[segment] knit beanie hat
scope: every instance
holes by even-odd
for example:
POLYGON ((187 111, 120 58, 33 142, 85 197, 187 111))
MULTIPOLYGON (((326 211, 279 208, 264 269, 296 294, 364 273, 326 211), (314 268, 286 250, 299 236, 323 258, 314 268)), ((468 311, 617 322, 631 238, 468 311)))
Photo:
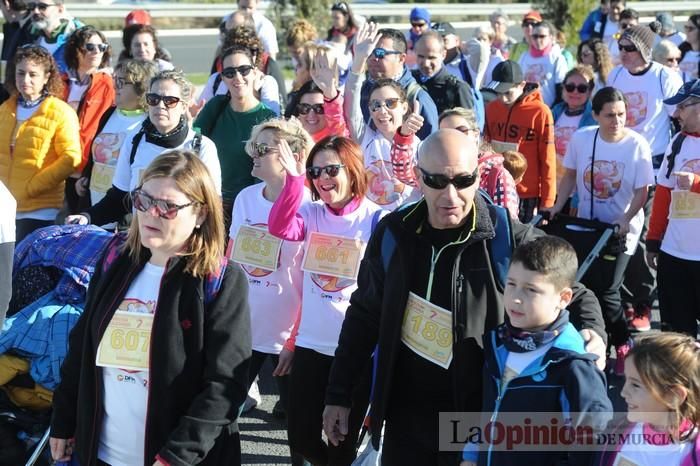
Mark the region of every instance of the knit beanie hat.
POLYGON ((625 29, 621 34, 620 39, 628 39, 637 48, 645 62, 649 63, 652 58, 652 50, 656 37, 656 33, 648 26, 636 25, 638 26, 631 26, 625 29))

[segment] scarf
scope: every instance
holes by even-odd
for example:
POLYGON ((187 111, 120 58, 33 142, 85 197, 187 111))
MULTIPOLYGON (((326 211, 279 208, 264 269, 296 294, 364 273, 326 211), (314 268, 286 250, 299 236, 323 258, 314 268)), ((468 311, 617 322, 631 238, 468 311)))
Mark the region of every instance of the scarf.
POLYGON ((560 335, 564 328, 569 322, 569 312, 566 310, 562 310, 556 320, 545 329, 538 331, 529 331, 520 329, 512 326, 508 320, 498 328, 498 335, 508 351, 520 353, 536 350, 544 345, 551 343, 554 339, 560 335))
POLYGON ((147 142, 166 148, 174 148, 182 145, 185 141, 189 132, 189 128, 184 115, 182 115, 178 124, 173 130, 164 135, 159 132, 148 118, 144 120, 141 130, 145 135, 147 142))
POLYGON ((544 48, 545 49, 539 50, 537 49, 531 45, 529 47, 529 51, 530 55, 534 58, 539 58, 544 56, 550 53, 552 49, 553 45, 553 42, 544 48))

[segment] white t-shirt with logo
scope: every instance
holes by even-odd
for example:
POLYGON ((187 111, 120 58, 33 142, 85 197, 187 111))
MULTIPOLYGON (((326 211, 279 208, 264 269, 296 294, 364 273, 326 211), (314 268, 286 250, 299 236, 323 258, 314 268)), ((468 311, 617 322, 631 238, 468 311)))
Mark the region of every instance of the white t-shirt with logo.
MULTIPOLYGON (((657 183, 672 190, 672 198, 669 210, 668 224, 662 240, 661 250, 672 256, 691 261, 700 261, 700 243, 697 239, 697 234, 700 230, 700 194, 694 193, 677 189, 676 176, 666 177, 668 162, 665 156, 657 176, 657 183)), ((686 171, 700 177, 700 138, 687 135, 684 140, 680 151, 676 156, 672 172, 686 171)), ((671 151, 671 143, 665 154, 668 155, 671 151)))
POLYGON ((663 100, 674 96, 683 84, 679 75, 657 63, 652 63, 649 69, 643 75, 633 75, 621 65, 613 69, 608 76, 607 84, 616 88, 624 93, 628 101, 626 126, 643 136, 649 143, 653 155, 663 154, 670 139, 670 118, 675 110, 675 106, 664 105, 663 100))
POLYGON ((557 160, 556 173, 558 185, 564 174, 565 168, 563 164, 563 160, 571 137, 578 128, 583 115, 581 114, 573 116, 569 116, 564 111, 559 118, 555 122, 554 130, 555 140, 555 145, 557 160))
POLYGON ((541 57, 533 57, 529 51, 521 55, 519 62, 523 72, 525 81, 540 84, 540 89, 544 103, 551 107, 554 103, 556 99, 556 85, 563 83, 566 74, 568 70, 568 66, 563 55, 552 50, 551 52, 541 57))
MULTIPOLYGON (((166 148, 147 142, 145 134, 141 137, 133 163, 130 166, 130 158, 132 147, 131 141, 139 128, 125 135, 126 144, 122 144, 120 151, 112 184, 119 190, 129 192, 139 186, 141 174, 158 155, 172 150, 181 149, 192 150, 195 132, 190 128, 185 141, 177 147, 166 148)), ((208 168, 213 179, 217 191, 221 193, 221 169, 215 144, 205 136, 201 136, 200 158, 208 168)))
MULTIPOLYGON (((98 458, 112 466, 130 466, 144 464, 144 443, 148 396, 149 371, 138 371, 126 370, 110 367, 102 367, 102 374, 104 389, 104 413, 98 450, 98 458)), ((161 281, 165 268, 148 263, 131 284, 117 311, 155 315, 161 281)), ((103 339, 100 345, 109 343, 103 339)))
MULTIPOLYGON (((333 356, 338 343, 338 339, 351 294, 357 289, 356 279, 344 278, 316 273, 304 272, 302 310, 296 345, 302 347, 314 350, 324 355, 333 356)), ((304 220, 305 230, 305 249, 309 249, 310 232, 318 232, 348 238, 358 238, 362 243, 361 259, 371 234, 372 226, 386 213, 367 198, 363 198, 357 209, 345 215, 334 215, 324 203, 309 203, 302 206, 298 212, 304 220)))
MULTIPOLYGON (((301 267, 304 251, 302 242, 282 240, 277 269, 272 271, 250 265, 240 264, 248 279, 248 298, 251 315, 251 322, 253 350, 269 354, 279 354, 290 335, 301 306, 303 274, 301 267)), ((241 226, 249 226, 267 229, 268 216, 274 204, 263 197, 264 183, 259 183, 243 189, 237 196, 233 206, 232 219, 229 235, 231 239, 235 240, 241 226)), ((303 204, 310 202, 310 196, 306 188, 303 204)))
MULTIPOLYGON (((616 223, 626 212, 634 196, 634 190, 654 184, 654 177, 649 146, 645 139, 630 129, 621 141, 614 143, 605 142, 600 135, 596 136, 597 127, 586 127, 575 132, 570 141, 564 160, 565 167, 576 171, 576 188, 579 195, 578 218, 594 218, 607 223, 616 223), (595 142, 595 166, 593 172, 593 187, 595 191, 593 206, 593 215, 591 215, 591 164, 595 142)), ((634 254, 644 222, 644 213, 641 208, 630 222, 630 229, 626 239, 626 254, 634 254)))

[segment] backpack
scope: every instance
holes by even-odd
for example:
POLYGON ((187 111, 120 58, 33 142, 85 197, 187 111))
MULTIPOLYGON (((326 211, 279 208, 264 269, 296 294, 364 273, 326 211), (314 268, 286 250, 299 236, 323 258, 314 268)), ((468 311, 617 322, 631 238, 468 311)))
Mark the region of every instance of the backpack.
POLYGON ((670 178, 675 164, 675 159, 677 155, 680 151, 683 143, 686 137, 685 133, 681 132, 676 138, 673 142, 671 146, 671 151, 667 157, 667 167, 666 178, 670 178))
MULTIPOLYGON (((132 139, 132 145, 130 155, 130 167, 134 162, 138 147, 145 133, 142 127, 134 136, 132 139)), ((199 128, 192 128, 195 132, 192 142, 192 150, 199 155, 200 153, 202 142, 202 136, 201 132, 199 128)))
POLYGON ((484 131, 485 121, 485 103, 484 98, 480 90, 476 88, 474 84, 466 64, 466 57, 462 57, 459 64, 459 68, 464 80, 468 85, 472 94, 473 104, 473 110, 475 111, 477 122, 481 131, 484 131))

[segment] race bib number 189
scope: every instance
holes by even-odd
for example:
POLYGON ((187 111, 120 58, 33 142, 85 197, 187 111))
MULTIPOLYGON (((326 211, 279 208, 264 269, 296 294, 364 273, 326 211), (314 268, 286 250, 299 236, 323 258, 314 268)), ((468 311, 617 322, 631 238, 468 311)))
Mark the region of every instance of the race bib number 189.
POLYGON ((418 355, 446 369, 449 368, 453 355, 452 348, 452 316, 450 312, 440 307, 435 305, 410 291, 405 311, 400 340, 418 355))

